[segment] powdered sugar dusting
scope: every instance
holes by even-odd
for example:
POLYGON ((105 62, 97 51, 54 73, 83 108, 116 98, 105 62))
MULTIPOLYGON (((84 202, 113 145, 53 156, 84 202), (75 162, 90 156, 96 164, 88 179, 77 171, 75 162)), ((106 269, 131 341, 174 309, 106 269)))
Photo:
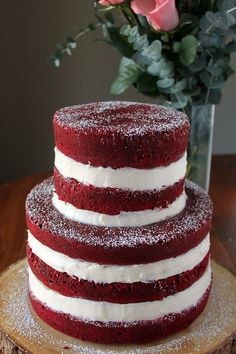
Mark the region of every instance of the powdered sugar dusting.
POLYGON ((229 332, 229 328, 235 328, 236 324, 236 302, 235 281, 231 275, 224 270, 219 271, 219 266, 213 264, 214 282, 209 302, 205 311, 189 328, 179 334, 157 343, 152 343, 148 345, 114 346, 98 345, 80 341, 63 335, 38 321, 32 314, 28 299, 27 290, 27 277, 25 265, 17 270, 12 268, 12 276, 7 284, 1 292, 1 296, 0 307, 2 318, 7 318, 7 327, 16 334, 18 343, 28 343, 27 349, 31 352, 39 354, 51 353, 88 354, 162 354, 182 353, 189 354, 207 352, 219 346, 221 338, 227 339, 229 332), (37 348, 33 352, 32 347, 37 348))
POLYGON ((189 236, 199 230, 205 224, 210 223, 212 212, 212 205, 208 196, 201 188, 190 182, 186 182, 186 192, 188 197, 185 209, 178 215, 155 224, 139 227, 99 227, 78 223, 67 219, 60 214, 53 206, 51 201, 53 190, 53 177, 36 186, 27 197, 26 206, 26 211, 32 221, 38 225, 43 230, 48 230, 53 234, 70 240, 71 239, 88 245, 104 247, 126 247, 130 248, 145 245, 164 244, 169 242, 174 238, 178 239, 178 242, 183 242, 187 240, 189 236))
POLYGON ((56 112, 54 116, 54 121, 63 127, 69 127, 77 130, 90 131, 96 128, 96 131, 105 133, 110 132, 121 134, 125 136, 141 136, 147 133, 164 132, 172 131, 174 129, 188 128, 189 125, 187 116, 181 112, 174 109, 152 104, 147 104, 131 102, 112 101, 114 102, 98 102, 87 104, 68 107, 63 108, 56 112))

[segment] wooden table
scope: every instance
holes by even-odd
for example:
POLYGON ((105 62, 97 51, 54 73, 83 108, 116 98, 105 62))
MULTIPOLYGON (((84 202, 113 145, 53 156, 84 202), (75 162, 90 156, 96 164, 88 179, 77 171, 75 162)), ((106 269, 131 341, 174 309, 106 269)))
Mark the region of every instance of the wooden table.
MULTIPOLYGON (((236 274, 236 155, 231 156, 214 156, 213 160, 210 192, 214 205, 214 213, 213 226, 211 235, 212 243, 212 255, 217 261, 236 274)), ((34 185, 50 175, 48 173, 27 177, 11 182, 0 185, 0 272, 9 265, 25 256, 25 248, 26 230, 24 210, 24 206, 26 195, 34 185)))

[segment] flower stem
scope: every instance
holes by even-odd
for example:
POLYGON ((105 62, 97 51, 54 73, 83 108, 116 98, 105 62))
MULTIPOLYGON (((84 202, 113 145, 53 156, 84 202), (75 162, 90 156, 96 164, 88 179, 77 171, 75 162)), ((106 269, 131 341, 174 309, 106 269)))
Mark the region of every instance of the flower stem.
POLYGON ((228 15, 229 14, 234 11, 236 10, 236 7, 233 8, 227 11, 228 15))
POLYGON ((125 10, 121 7, 119 7, 121 13, 129 24, 132 25, 132 22, 129 17, 125 10))
MULTIPOLYGON (((87 33, 91 31, 89 28, 84 29, 86 30, 80 31, 74 38, 73 36, 74 41, 76 41, 81 37, 87 33)), ((101 26, 102 25, 101 23, 97 23, 95 26, 96 28, 101 26)))
POLYGON ((215 6, 215 0, 210 0, 210 10, 213 10, 215 6))
POLYGON ((137 24, 140 28, 142 28, 142 24, 141 24, 137 15, 132 11, 132 14, 137 24))

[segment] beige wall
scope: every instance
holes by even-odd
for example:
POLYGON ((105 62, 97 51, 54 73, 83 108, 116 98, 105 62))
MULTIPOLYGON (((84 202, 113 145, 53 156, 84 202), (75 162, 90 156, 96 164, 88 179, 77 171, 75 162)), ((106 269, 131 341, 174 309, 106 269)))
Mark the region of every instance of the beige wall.
MULTIPOLYGON (((79 48, 71 58, 67 58, 60 69, 55 69, 46 58, 54 50, 55 44, 63 39, 66 34, 73 34, 73 27, 83 27, 93 19, 91 8, 92 0, 8 0, 1 3, 1 24, 4 31, 0 31, 1 59, 1 103, 0 138, 1 158, 0 181, 7 180, 34 173, 51 169, 53 165, 53 140, 51 118, 54 111, 62 106, 91 101, 112 99, 143 100, 146 99, 132 90, 120 97, 110 97, 109 88, 111 81, 115 78, 119 60, 119 55, 111 48, 102 42, 91 41, 93 37, 89 35, 80 41, 79 48)), ((217 115, 215 127, 214 148, 215 153, 236 153, 236 99, 235 95, 236 75, 230 81, 227 86, 222 104, 217 109, 217 115)), ((236 69, 236 57, 233 65, 236 69)))

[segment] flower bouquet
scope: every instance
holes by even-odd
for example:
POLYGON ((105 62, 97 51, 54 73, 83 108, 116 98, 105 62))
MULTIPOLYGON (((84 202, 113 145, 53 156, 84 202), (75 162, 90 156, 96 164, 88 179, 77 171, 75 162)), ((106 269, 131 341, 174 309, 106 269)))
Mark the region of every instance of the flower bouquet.
POLYGON ((233 72, 230 63, 231 53, 236 51, 236 0, 101 0, 94 2, 94 10, 95 22, 72 37, 68 37, 65 43, 59 45, 56 51, 51 57, 55 65, 59 67, 64 54, 71 54, 72 50, 76 48, 78 39, 87 32, 94 31, 100 28, 105 41, 117 49, 122 57, 117 77, 111 87, 111 94, 121 94, 132 85, 142 94, 150 97, 165 105, 179 109, 187 113, 191 122, 191 130, 189 146, 188 169, 188 177, 204 187, 208 189, 211 154, 214 107, 220 102, 224 85, 226 81, 233 72))

